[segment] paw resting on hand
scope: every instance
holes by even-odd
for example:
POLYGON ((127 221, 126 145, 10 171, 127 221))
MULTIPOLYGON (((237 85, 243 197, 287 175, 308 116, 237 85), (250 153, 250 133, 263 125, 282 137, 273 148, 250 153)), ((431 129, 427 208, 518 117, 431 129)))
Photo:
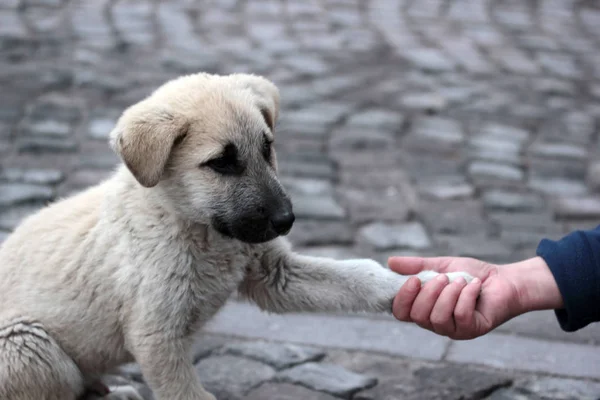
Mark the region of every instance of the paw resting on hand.
MULTIPOLYGON (((469 274, 465 272, 450 272, 445 274, 448 278, 450 282, 452 282, 460 277, 464 278, 468 284, 475 278, 469 274)), ((437 276, 441 274, 434 271, 422 271, 416 276, 421 280, 421 284, 423 285, 428 282, 434 279, 437 276)))

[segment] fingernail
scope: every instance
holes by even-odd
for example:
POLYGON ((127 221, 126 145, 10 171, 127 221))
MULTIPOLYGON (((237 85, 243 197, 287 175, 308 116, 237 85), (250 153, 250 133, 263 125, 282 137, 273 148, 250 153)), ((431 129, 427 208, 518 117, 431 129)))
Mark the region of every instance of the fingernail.
POLYGON ((475 278, 470 282, 473 284, 477 284, 481 282, 479 278, 475 277, 477 278, 475 278))
POLYGON ((448 281, 448 277, 444 274, 441 274, 436 277, 436 279, 437 281, 442 282, 446 282, 448 281))

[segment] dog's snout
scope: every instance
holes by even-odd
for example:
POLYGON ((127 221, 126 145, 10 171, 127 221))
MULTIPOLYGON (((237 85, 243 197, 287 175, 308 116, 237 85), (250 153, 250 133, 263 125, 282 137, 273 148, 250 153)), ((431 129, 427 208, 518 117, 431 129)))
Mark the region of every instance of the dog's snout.
POLYGON ((277 212, 272 215, 270 219, 271 224, 274 230, 279 234, 285 234, 290 231, 295 220, 295 215, 291 209, 284 209, 277 212))

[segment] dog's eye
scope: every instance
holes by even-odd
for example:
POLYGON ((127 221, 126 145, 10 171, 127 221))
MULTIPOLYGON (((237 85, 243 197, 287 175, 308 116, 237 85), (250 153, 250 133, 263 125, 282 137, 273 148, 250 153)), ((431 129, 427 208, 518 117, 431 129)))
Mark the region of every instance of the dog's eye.
POLYGON ((227 145, 222 155, 206 162, 203 165, 208 167, 221 174, 226 175, 238 175, 242 173, 244 169, 237 156, 237 149, 232 145, 227 145))
POLYGON ((262 150, 263 156, 265 159, 265 160, 269 161, 271 160, 272 150, 272 142, 265 140, 263 143, 263 148, 262 150))

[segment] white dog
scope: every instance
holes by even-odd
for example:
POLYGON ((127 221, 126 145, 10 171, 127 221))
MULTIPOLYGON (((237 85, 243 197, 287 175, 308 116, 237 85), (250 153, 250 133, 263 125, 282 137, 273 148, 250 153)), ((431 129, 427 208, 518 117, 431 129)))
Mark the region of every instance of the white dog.
MULTIPOLYGON (((215 398, 202 387, 188 353, 194 335, 236 290, 265 310, 278 313, 298 311, 390 311, 393 298, 407 278, 394 273, 371 260, 338 261, 295 254, 283 237, 291 228, 294 221, 292 206, 277 178, 273 128, 278 115, 279 95, 276 86, 261 77, 239 74, 227 76, 196 74, 169 81, 146 99, 126 110, 111 135, 111 144, 124 163, 110 179, 82 193, 56 203, 27 218, 4 243, 0 250, 0 400, 74 400, 93 390, 100 376, 118 365, 136 360, 157 400, 211 400, 215 398)), ((138 399, 138 395, 129 388, 106 394, 105 399, 138 399)), ((431 273, 421 276, 426 281, 437 274, 431 273)))

